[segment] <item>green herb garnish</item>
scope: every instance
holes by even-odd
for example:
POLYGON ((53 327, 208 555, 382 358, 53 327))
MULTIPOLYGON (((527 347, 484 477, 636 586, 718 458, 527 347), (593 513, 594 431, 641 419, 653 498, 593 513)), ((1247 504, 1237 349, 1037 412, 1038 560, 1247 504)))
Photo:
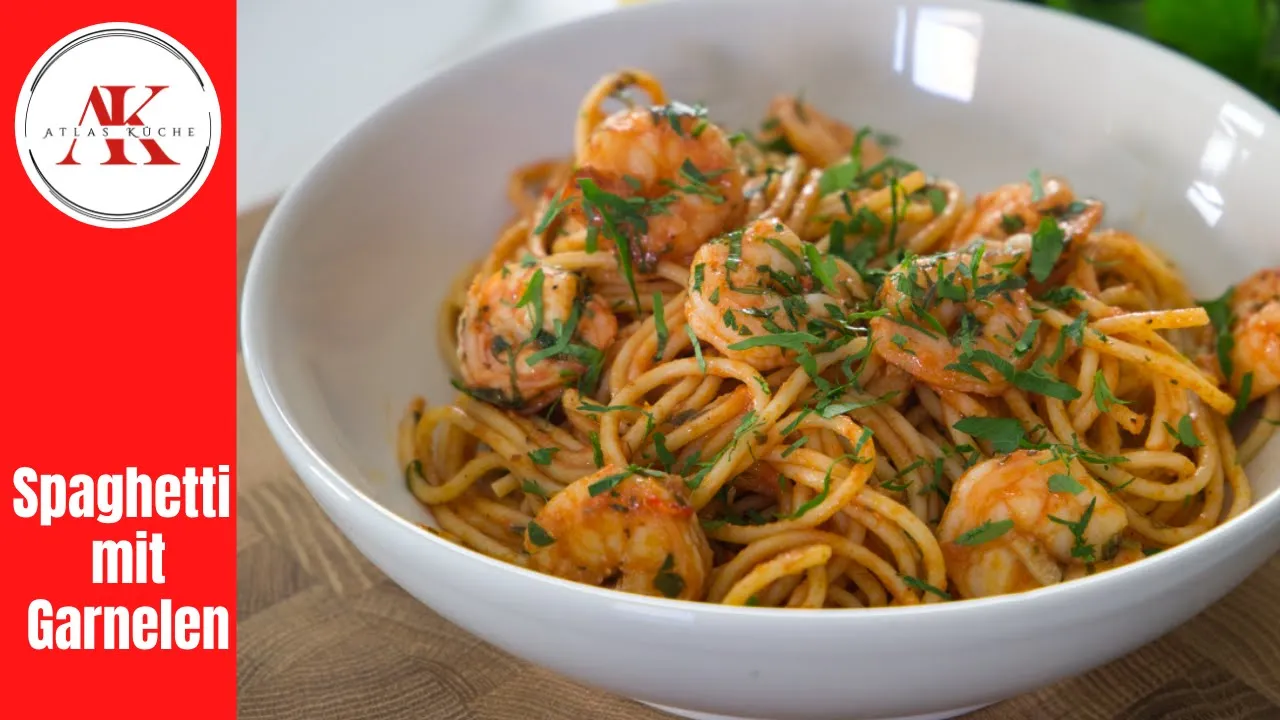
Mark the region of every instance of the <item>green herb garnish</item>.
POLYGON ((706 374, 707 367, 704 359, 700 342, 690 325, 686 324, 684 327, 693 347, 698 366, 702 374, 706 374))
POLYGON ((522 491, 528 494, 535 495, 544 499, 549 499, 550 497, 542 487, 532 480, 526 479, 522 481, 521 486, 522 491))
POLYGON ((1109 387, 1101 370, 1095 371, 1093 391, 1096 406, 1102 413, 1107 413, 1114 404, 1128 405, 1128 401, 1121 400, 1117 398, 1109 387))
POLYGON ((1016 450, 1025 437, 1025 433, 1021 424, 1017 419, 1011 418, 975 417, 965 417, 954 424, 953 428, 960 432, 976 437, 988 440, 996 452, 1009 453, 1016 450))
POLYGON ((1039 226, 1032 236, 1032 248, 1030 264, 1030 272, 1036 280, 1042 282, 1050 275, 1063 251, 1065 242, 1065 234, 1055 221, 1045 216, 1041 221, 1039 226))
POLYGON ((668 554, 653 581, 653 586, 668 598, 674 598, 680 595, 685 588, 685 582, 681 576, 673 572, 674 564, 674 558, 673 554, 668 554))
POLYGON ((536 547, 540 548, 549 546, 555 542, 555 538, 537 523, 531 520, 528 524, 526 530, 530 542, 536 547))
POLYGON ((822 343, 821 339, 807 332, 782 332, 765 335, 758 335, 740 341, 729 346, 730 350, 739 351, 759 347, 775 346, 789 349, 799 352, 804 352, 807 345, 822 343))
POLYGON ((1164 423, 1166 430, 1175 436, 1180 443, 1190 448, 1203 447, 1203 443, 1198 437, 1195 430, 1192 418, 1188 415, 1184 415, 1179 421, 1176 428, 1172 426, 1167 422, 1164 423))
POLYGON ((602 468, 604 464, 604 460, 598 432, 594 431, 590 431, 588 435, 592 450, 593 463, 596 468, 602 468))
POLYGON ((954 543, 963 546, 974 546, 983 544, 999 538, 1013 528, 1015 523, 1011 520, 1007 519, 999 521, 986 521, 981 525, 966 532, 957 537, 954 543))
POLYGON ((664 317, 665 309, 662 300, 662 296, 659 291, 655 291, 653 297, 653 305, 654 303, 653 316, 657 338, 657 347, 653 358, 655 362, 660 361, 664 353, 668 340, 668 330, 664 317))
POLYGON ((946 592, 935 587, 922 580, 911 576, 903 575, 902 579, 905 584, 915 590, 922 593, 930 593, 944 600, 952 600, 952 596, 946 592))
POLYGON ((556 447, 548 447, 529 452, 528 455, 533 462, 538 465, 549 465, 553 457, 560 449, 556 447))
POLYGON ((673 454, 666 446, 666 436, 662 433, 654 433, 655 451, 659 461, 669 473, 674 466, 676 460, 673 454))
POLYGON ((1215 333, 1215 345, 1219 364, 1225 377, 1229 382, 1232 377, 1234 369, 1232 355, 1232 351, 1234 347, 1234 336, 1232 332, 1232 326, 1235 320, 1231 304, 1235 290, 1234 286, 1228 288, 1219 298, 1198 303, 1206 310, 1215 333))
POLYGON ((532 274, 526 287, 515 306, 517 309, 523 307, 530 306, 530 313, 533 331, 535 333, 542 329, 544 312, 543 297, 544 272, 540 267, 532 274))
POLYGON ((1049 520, 1066 527, 1070 530, 1074 538, 1074 543, 1071 552, 1073 558, 1079 559, 1087 563, 1095 562, 1095 548, 1085 540, 1084 534, 1090 521, 1096 505, 1097 497, 1093 497, 1081 517, 1079 521, 1073 522, 1051 515, 1047 516, 1049 520))
POLYGON ((632 476, 633 472, 629 468, 621 472, 609 475, 589 485, 588 490, 589 496, 594 497, 614 488, 624 480, 632 476))
MULTIPOLYGON (((1228 419, 1229 424, 1234 425, 1244 411, 1248 406, 1252 392, 1253 378, 1253 372, 1246 372, 1243 376, 1241 382, 1239 392, 1235 400, 1235 406, 1231 414, 1228 419)), ((1275 422, 1264 418, 1263 420, 1272 424, 1276 424, 1275 422)))
POLYGON ((1068 474, 1056 473, 1051 475, 1048 481, 1048 486, 1051 492, 1059 492, 1073 494, 1077 494, 1081 492, 1085 489, 1075 478, 1068 474))

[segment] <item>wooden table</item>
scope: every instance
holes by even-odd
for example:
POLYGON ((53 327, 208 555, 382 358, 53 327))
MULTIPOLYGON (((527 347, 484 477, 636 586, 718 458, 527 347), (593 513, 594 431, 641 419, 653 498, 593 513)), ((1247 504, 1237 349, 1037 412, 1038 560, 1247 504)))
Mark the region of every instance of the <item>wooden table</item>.
MULTIPOLYGON (((323 514, 286 463, 256 409, 240 363, 238 386, 238 717, 289 720, 414 718, 420 720, 517 720, 575 718, 586 720, 661 720, 669 716, 632 701, 590 690, 516 659, 457 628, 405 593, 354 549, 323 514)), ((1160 718, 1280 719, 1280 554, 1221 602, 1161 639, 1099 670, 979 711, 965 720, 1160 718)), ((239 281, 266 213, 266 208, 242 216, 238 230, 239 281)))

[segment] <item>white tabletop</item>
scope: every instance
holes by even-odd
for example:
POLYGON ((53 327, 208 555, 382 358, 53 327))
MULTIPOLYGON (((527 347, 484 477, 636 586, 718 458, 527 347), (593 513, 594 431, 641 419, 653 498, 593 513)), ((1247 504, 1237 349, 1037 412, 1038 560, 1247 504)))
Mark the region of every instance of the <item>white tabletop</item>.
POLYGON ((347 130, 405 89, 458 60, 527 31, 617 7, 620 0, 238 0, 238 209, 240 213, 273 199, 310 166, 347 130))

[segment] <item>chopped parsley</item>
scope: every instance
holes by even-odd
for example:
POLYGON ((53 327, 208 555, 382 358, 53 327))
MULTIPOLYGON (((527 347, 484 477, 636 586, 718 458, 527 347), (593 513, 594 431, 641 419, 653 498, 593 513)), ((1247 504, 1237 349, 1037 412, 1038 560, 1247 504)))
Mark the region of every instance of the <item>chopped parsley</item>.
POLYGON ((1040 169, 1032 169, 1028 176, 1031 189, 1031 201, 1038 202, 1044 199, 1044 191, 1040 169))
POLYGON ((818 506, 827 499, 830 489, 832 472, 840 460, 852 457, 856 459, 857 455, 855 451, 855 454, 842 456, 833 460, 827 470, 824 477, 822 490, 795 510, 791 515, 779 518, 782 519, 797 519, 801 517, 809 511, 818 506))
POLYGON ((598 432, 594 431, 589 431, 589 440, 592 447, 592 455, 593 463, 596 468, 602 468, 604 464, 603 454, 601 446, 598 432))
POLYGON ((696 104, 692 106, 678 101, 673 101, 665 105, 652 107, 650 113, 655 124, 665 118, 674 132, 679 136, 684 137, 684 130, 681 122, 682 118, 688 117, 695 120, 695 132, 698 121, 706 118, 707 110, 702 104, 696 104))
POLYGON ((699 457, 695 454, 687 459, 681 474, 686 474, 695 466, 701 469, 685 480, 686 487, 694 491, 699 487, 706 476, 723 455, 736 447, 738 443, 758 422, 755 409, 747 412, 733 434, 729 443, 718 451, 715 456, 705 463, 698 463, 699 457))
POLYGON ((521 490, 526 493, 546 499, 550 497, 544 489, 534 481, 526 479, 521 482, 521 490))
POLYGON ((674 598, 680 595, 685 588, 685 581, 680 575, 673 572, 674 566, 674 558, 673 554, 668 554, 653 581, 654 588, 660 591, 666 598, 674 598))
POLYGON ((1014 356, 1020 357, 1030 351, 1034 344, 1041 322, 1039 319, 1033 319, 1027 326, 1022 334, 1014 344, 1014 356))
POLYGON ((669 473, 674 466, 676 459, 670 450, 666 447, 666 438, 664 434, 660 432, 654 434, 655 451, 659 461, 669 473))
POLYGON ((885 403, 889 401, 897 395, 898 391, 894 390, 872 399, 864 401, 854 401, 838 403, 831 403, 820 409, 820 415, 825 418, 831 418, 840 415, 846 414, 862 408, 870 407, 885 403))
POLYGON ((1232 378, 1234 369, 1231 354, 1234 347, 1234 337, 1232 333, 1232 327, 1234 320, 1231 303, 1235 290, 1234 286, 1228 288, 1219 298, 1198 303, 1206 310, 1215 333, 1215 344, 1218 361, 1224 375, 1228 381, 1232 378))
POLYGON ((549 546, 555 542, 555 538, 537 523, 532 520, 528 524, 526 530, 529 540, 534 546, 540 548, 549 546))
POLYGON ((424 478, 421 462, 420 460, 416 458, 407 464, 404 474, 406 485, 411 485, 412 480, 415 476, 419 478, 424 478))
POLYGON ((965 417, 954 424, 953 428, 960 432, 976 437, 988 440, 992 445, 996 452, 1007 453, 1014 452, 1025 438, 1024 430, 1020 422, 1014 418, 988 417, 975 417, 965 417))
POLYGON ((944 600, 952 600, 952 596, 946 592, 935 587, 922 580, 911 576, 903 575, 902 580, 907 586, 919 592, 932 594, 944 600))
POLYGON ((1003 214, 1001 218, 1001 227, 1006 234, 1013 234, 1021 230, 1025 227, 1025 221, 1019 216, 1015 215, 1003 214))
POLYGON ((1086 488, 1069 474, 1056 473, 1051 475, 1048 481, 1048 486, 1051 492, 1068 493, 1074 495, 1080 493, 1086 488))
POLYGON ((935 187, 928 187, 925 193, 930 205, 931 209, 935 216, 940 215, 944 212, 947 206, 947 198, 945 193, 941 188, 935 187))
POLYGON ((659 291, 655 291, 653 297, 653 317, 655 325, 657 340, 657 346, 653 360, 656 362, 660 361, 664 353, 668 340, 668 330, 664 317, 665 309, 662 300, 662 296, 659 291))
POLYGON ((957 537, 954 543, 963 546, 976 546, 992 541, 1002 536, 1014 527, 1014 522, 1009 519, 998 521, 986 521, 981 525, 966 532, 957 537))
POLYGON ((595 414, 617 411, 621 411, 642 412, 641 408, 630 405, 600 405, 590 401, 582 401, 577 408, 580 412, 595 414))
POLYGON ((1011 379, 1012 384, 1021 389, 1066 401, 1073 400, 1081 396, 1080 390, 1050 374, 1041 362, 1036 362, 1030 369, 1015 372, 1011 379))
POLYGON ((1049 276, 1061 255, 1065 244, 1065 234, 1055 221, 1045 216, 1041 221, 1039 226, 1032 236, 1032 248, 1030 264, 1030 272, 1036 280, 1042 282, 1049 276))
POLYGON ((740 231, 736 231, 729 234, 728 239, 728 245, 729 249, 726 261, 726 268, 731 272, 737 270, 741 263, 741 255, 742 251, 741 246, 743 233, 740 231))
POLYGON ((588 490, 589 496, 595 497, 614 488, 626 479, 632 476, 633 472, 629 468, 623 471, 609 475, 589 485, 588 490))
POLYGON ((642 235, 648 231, 648 224, 645 216, 647 201, 642 198, 627 199, 601 189, 590 178, 579 178, 577 182, 582 192, 582 207, 588 218, 599 217, 599 228, 593 223, 588 227, 587 252, 593 251, 596 234, 601 232, 614 242, 618 265, 630 289, 637 308, 640 304, 635 281, 631 241, 633 235, 642 235))
POLYGON ((818 337, 806 332, 780 332, 767 335, 757 335, 740 341, 729 346, 730 350, 739 351, 759 347, 775 346, 789 349, 799 352, 805 352, 807 345, 818 344, 823 341, 818 337))
POLYGON ((1167 431, 1176 437, 1178 442, 1190 448, 1195 448, 1203 446, 1203 442, 1198 437, 1195 431, 1193 421, 1190 415, 1184 415, 1179 421, 1176 428, 1165 422, 1164 425, 1167 431))
MULTIPOLYGON (((1243 376, 1241 382, 1239 392, 1235 400, 1235 406, 1231 414, 1228 419, 1228 424, 1234 424, 1246 408, 1247 408, 1252 391, 1253 379, 1253 372, 1246 372, 1243 376)), ((1268 421, 1275 425, 1274 421, 1268 421)))
POLYGON ((535 235, 542 235, 568 204, 573 200, 569 197, 561 198, 561 194, 557 193, 556 197, 548 206, 543 216, 533 231, 535 235))
POLYGON ((697 362, 701 373, 705 375, 707 368, 706 363, 704 359, 700 342, 690 325, 686 324, 684 328, 692 344, 697 362))
POLYGON ((1042 294, 1039 299, 1047 303, 1059 306, 1063 306, 1072 301, 1079 301, 1084 299, 1085 295, 1079 290, 1073 287, 1067 286, 1060 286, 1049 290, 1042 294))
POLYGON ((802 437, 793 442, 785 449, 781 452, 781 457, 785 458, 806 444, 810 440, 809 436, 802 436, 802 437))
POLYGON ((514 306, 518 309, 529 305, 533 332, 537 333, 542 329, 544 313, 543 298, 544 272, 540 267, 532 274, 524 291, 514 306))
POLYGON ((861 169, 861 163, 853 160, 826 168, 819 180, 818 191, 821 196, 853 187, 861 169))
POLYGON ((556 447, 548 447, 529 452, 528 455, 533 462, 538 465, 549 465, 553 457, 560 449, 556 447))
POLYGON ((838 291, 835 278, 837 271, 836 262, 829 256, 824 256, 813 243, 805 243, 804 250, 810 269, 814 277, 818 279, 825 288, 834 293, 838 291))
POLYGON ((1049 520, 1066 527, 1071 531, 1074 541, 1071 553, 1072 557, 1091 564, 1096 561, 1096 549, 1085 540, 1084 534, 1091 519, 1097 502, 1097 497, 1093 497, 1079 520, 1073 522, 1051 515, 1047 516, 1049 520))
POLYGON ((1106 380, 1101 370, 1097 370, 1094 376, 1093 394, 1096 406, 1102 413, 1107 413, 1114 404, 1128 405, 1128 401, 1121 400, 1116 397, 1108 385, 1106 380))

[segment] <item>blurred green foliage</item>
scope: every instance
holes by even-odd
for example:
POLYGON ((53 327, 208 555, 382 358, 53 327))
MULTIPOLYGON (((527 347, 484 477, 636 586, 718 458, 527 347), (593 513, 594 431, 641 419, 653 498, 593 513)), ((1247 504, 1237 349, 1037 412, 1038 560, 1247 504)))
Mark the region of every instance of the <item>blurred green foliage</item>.
POLYGON ((1146 37, 1184 54, 1214 69, 1250 90, 1275 107, 1280 107, 1280 0, 1028 0, 1096 20, 1146 37))

